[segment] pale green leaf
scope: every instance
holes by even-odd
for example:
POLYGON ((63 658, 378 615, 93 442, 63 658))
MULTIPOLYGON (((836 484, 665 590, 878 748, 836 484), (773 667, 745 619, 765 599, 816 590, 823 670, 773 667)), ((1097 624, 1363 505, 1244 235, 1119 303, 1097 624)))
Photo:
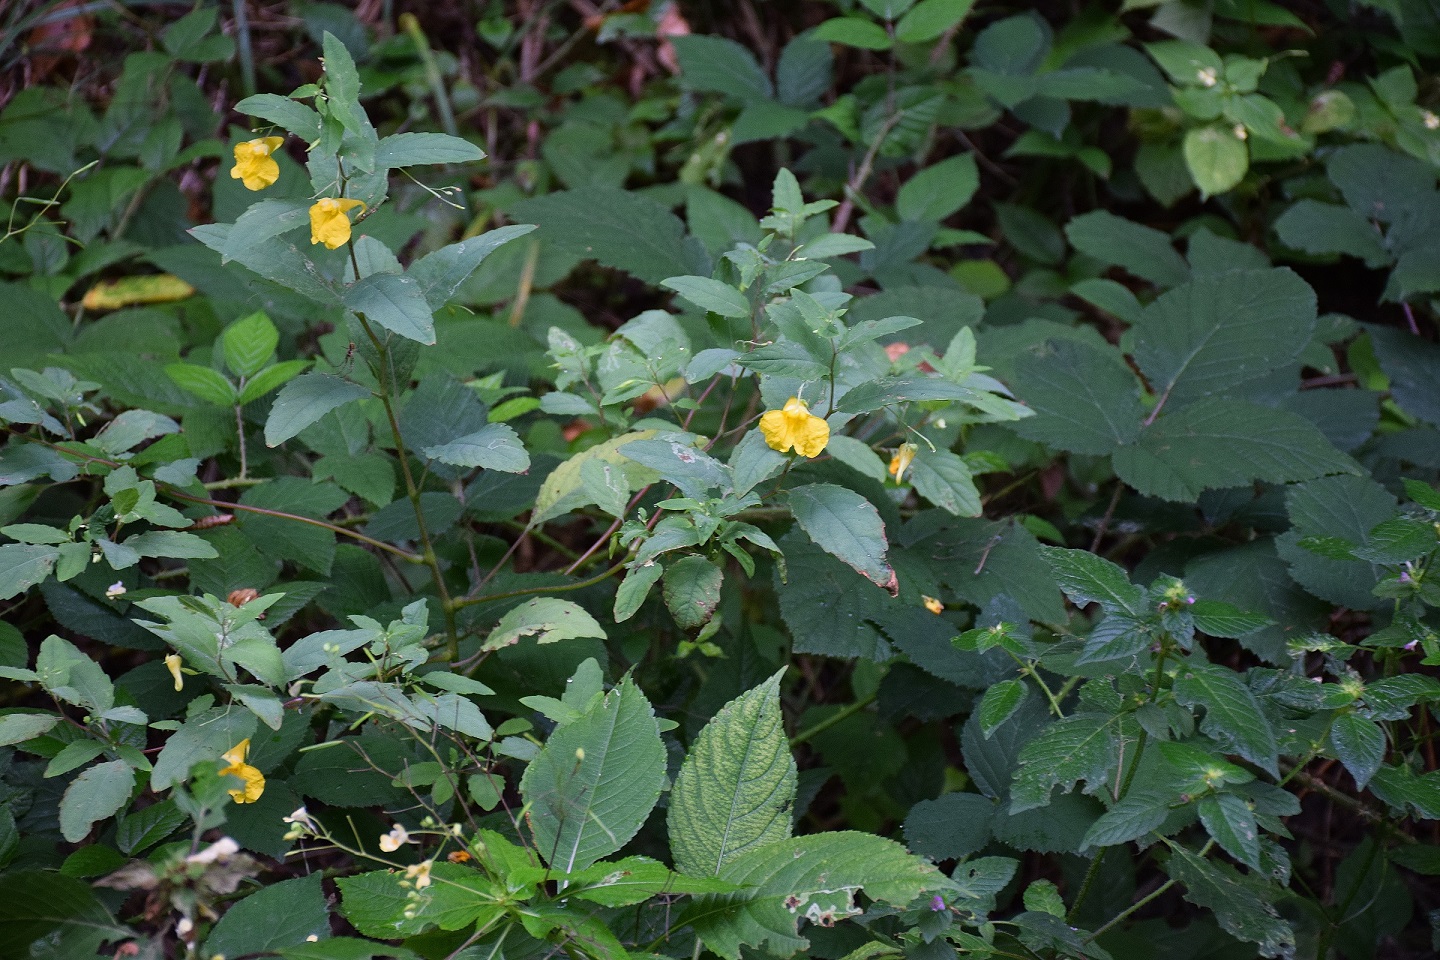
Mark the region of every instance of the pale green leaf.
POLYGON ((512 473, 523 473, 529 470, 530 458, 514 429, 505 424, 491 422, 476 432, 441 445, 425 447, 422 452, 426 457, 461 467, 489 469, 512 473))
POLYGON ((345 291, 343 302, 347 308, 375 323, 399 335, 422 344, 433 345, 435 341, 433 316, 424 291, 414 277, 382 273, 363 278, 345 291))
POLYGON ((115 814, 128 802, 135 780, 135 771, 121 759, 98 764, 82 772, 68 787, 59 804, 59 817, 61 832, 65 839, 72 843, 78 843, 88 835, 94 823, 115 814))
POLYGON ((538 643, 553 643, 561 640, 588 637, 604 639, 606 635, 603 629, 586 610, 573 602, 557 598, 542 597, 529 599, 507 612, 488 637, 482 650, 495 650, 516 643, 522 637, 535 635, 538 643))
POLYGON ((266 446, 273 447, 295 436, 335 408, 370 395, 370 391, 359 385, 329 374, 311 373, 290 381, 275 398, 265 429, 266 446))

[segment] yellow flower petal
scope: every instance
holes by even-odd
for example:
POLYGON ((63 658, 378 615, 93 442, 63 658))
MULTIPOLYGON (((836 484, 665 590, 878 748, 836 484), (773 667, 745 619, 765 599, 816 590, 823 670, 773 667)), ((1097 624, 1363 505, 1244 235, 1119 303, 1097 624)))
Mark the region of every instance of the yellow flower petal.
POLYGON ((262 190, 276 182, 279 176, 279 166, 271 155, 284 142, 282 137, 264 137, 237 144, 234 148, 235 163, 230 173, 232 178, 242 180, 243 185, 248 189, 254 191, 262 190))
POLYGON ((248 737, 224 753, 221 758, 230 764, 219 772, 223 775, 235 776, 243 782, 242 788, 229 790, 230 795, 236 804, 253 802, 261 797, 265 788, 265 778, 259 770, 245 762, 250 744, 248 737))
POLYGON ((889 465, 889 473, 895 477, 897 484, 903 481, 904 474, 914 459, 918 449, 916 445, 911 443, 903 443, 897 450, 889 465))
POLYGON ((933 614, 939 614, 943 612, 945 608, 943 603, 939 600, 933 597, 926 595, 922 595, 922 600, 926 609, 933 614))
POLYGON ((759 427, 768 446, 783 453, 793 448, 797 454, 810 458, 816 457, 824 450, 829 438, 829 427, 825 420, 809 413, 807 404, 792 396, 781 409, 766 411, 759 420, 759 427))
POLYGON ((333 250, 347 243, 351 236, 351 224, 347 211, 356 207, 364 208, 364 204, 361 200, 346 198, 322 198, 310 207, 309 214, 312 233, 311 244, 322 243, 328 248, 333 250))
POLYGON ((174 689, 177 693, 183 689, 183 675, 181 671, 182 658, 176 654, 169 654, 164 659, 165 666, 172 676, 174 681, 174 689))

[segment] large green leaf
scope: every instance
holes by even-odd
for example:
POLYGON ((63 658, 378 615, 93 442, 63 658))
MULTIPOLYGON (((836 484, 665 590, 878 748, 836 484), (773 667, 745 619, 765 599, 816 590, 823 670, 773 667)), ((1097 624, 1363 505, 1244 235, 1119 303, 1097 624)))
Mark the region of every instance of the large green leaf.
POLYGON ((59 818, 62 835, 71 843, 78 843, 86 837, 94 823, 115 814, 129 799, 135 780, 135 771, 124 761, 114 760, 98 764, 82 772, 68 787, 59 805, 59 818))
POLYGON ((1405 331, 1385 328, 1370 328, 1370 339, 1380 365, 1390 380, 1390 390, 1395 401, 1404 411, 1440 427, 1440 347, 1405 331))
POLYGON ((745 101, 768 100, 775 96, 771 82, 751 52, 733 40, 715 36, 691 34, 672 38, 681 73, 682 82, 691 89, 726 94, 745 101))
MULTIPOLYGON (((30 946, 33 942, 57 929, 82 928, 93 931, 97 941, 102 937, 114 940, 133 939, 134 931, 115 922, 109 911, 92 892, 89 884, 53 871, 17 870, 0 875, 0 901, 6 905, 0 913, 0 955, 17 958, 31 956, 30 946)), ((88 955, 96 955, 93 946, 88 955)))
POLYGON ((380 140, 376 146, 375 161, 378 168, 390 169, 422 164, 464 163, 478 161, 485 157, 485 152, 467 140, 441 133, 408 132, 390 135, 380 140))
POLYGON ((738 960, 743 946, 763 946, 771 956, 786 957, 810 946, 798 933, 798 922, 803 919, 826 926, 859 912, 854 896, 862 887, 870 900, 903 906, 928 890, 942 889, 951 885, 933 866, 905 851, 901 845, 875 835, 844 831, 793 838, 754 849, 724 865, 719 878, 748 887, 737 893, 702 896, 684 916, 708 948, 728 960, 738 960))
POLYGON ((675 865, 681 872, 701 876, 718 876, 727 863, 748 851, 790 838, 797 772, 784 729, 779 697, 782 669, 765 682, 723 707, 705 727, 689 751, 672 788, 668 818, 669 837, 675 865))
POLYGON ((1356 463, 1328 442, 1318 428, 1297 414, 1221 397, 1197 403, 1165 415, 1144 431, 1137 443, 1120 448, 1112 456, 1115 473, 1141 493, 1174 501, 1194 501, 1204 490, 1242 486, 1257 480, 1284 482, 1306 480, 1326 474, 1359 472, 1356 463))
POLYGON ((368 389, 335 376, 321 373, 309 373, 289 382, 275 398, 265 428, 265 439, 267 446, 273 447, 295 436, 335 408, 370 395, 368 389))
POLYGON ((888 544, 883 523, 876 508, 864 497, 844 487, 821 483, 792 488, 789 492, 789 503, 797 522, 813 542, 892 594, 898 593, 898 582, 895 572, 886 559, 888 544))
POLYGON ((1281 241, 1288 246, 1312 254, 1345 254, 1361 258, 1369 267, 1380 267, 1390 262, 1392 256, 1385 249, 1379 232, 1370 220, 1350 208, 1307 198, 1298 201, 1276 220, 1274 228, 1281 241))
POLYGON ((235 956, 264 953, 305 942, 307 937, 328 938, 330 934, 329 913, 319 872, 266 886, 232 906, 216 925, 205 945, 206 955, 235 956))
POLYGON ((1041 546, 1040 550, 1051 569, 1060 588, 1077 606, 1097 602, 1108 611, 1120 610, 1133 614, 1143 613, 1144 591, 1130 582, 1128 574, 1114 563, 1087 551, 1057 547, 1041 546))
POLYGON ((1213 911, 1222 928, 1237 939, 1255 944, 1262 957, 1293 957, 1295 948, 1295 931, 1278 915, 1272 900, 1282 892, 1257 880, 1243 877, 1227 866, 1212 863, 1176 846, 1166 864, 1166 871, 1184 886, 1184 895, 1187 900, 1213 911))
POLYGON ((432 310, 438 310, 448 302, 461 283, 465 281, 493 251, 512 240, 535 231, 536 226, 516 224, 498 228, 465 240, 447 245, 423 257, 412 265, 407 272, 420 286, 427 303, 432 310))
POLYGON ((669 277, 709 274, 709 266, 701 261, 708 260, 699 244, 687 244, 683 224, 665 206, 647 197, 614 188, 591 187, 554 193, 512 205, 510 215, 536 223, 540 229, 539 237, 549 244, 630 273, 643 280, 657 284, 669 277))
POLYGON ((1036 416, 1018 422, 1010 428, 1022 436, 1062 451, 1104 455, 1137 439, 1146 412, 1139 399, 1139 384, 1117 350, 1072 341, 1050 340, 1035 351, 1024 354, 1016 362, 1013 383, 1018 398, 1035 410, 1036 416))
POLYGON ((1161 296, 1141 313, 1132 331, 1135 361, 1157 395, 1174 404, 1223 394, 1294 361, 1309 342, 1316 323, 1316 298, 1310 286, 1288 269, 1239 271, 1196 279, 1161 296))
POLYGON ((1093 786, 1105 783, 1117 770, 1122 745, 1138 736, 1134 722, 1124 715, 1084 713, 1069 716, 1051 725, 1024 747, 1020 754, 1021 766, 1012 785, 1010 810, 1012 814, 1048 805, 1052 788, 1058 786, 1067 791, 1082 779, 1093 786))
POLYGON ((861 658, 882 662, 891 658, 892 648, 871 621, 884 612, 888 596, 871 588, 868 582, 850 568, 816 546, 797 530, 793 530, 778 542, 786 559, 787 578, 782 582, 777 568, 775 579, 781 616, 793 639, 793 652, 848 659, 861 658))
POLYGON ((536 642, 543 644, 584 637, 605 638, 606 634, 601 626, 585 609, 570 601, 551 597, 541 597, 528 600, 508 611, 488 637, 482 649, 495 650, 514 644, 522 637, 538 634, 536 642))
POLYGON ((1192 662, 1175 681, 1174 692, 1177 701, 1184 706, 1205 708, 1205 715, 1200 725, 1200 730, 1222 745, 1263 768, 1274 776, 1278 776, 1278 747, 1270 721, 1265 717, 1253 693, 1234 672, 1227 668, 1192 662))
POLYGON ((521 778, 521 792, 528 807, 537 850, 552 867, 568 872, 583 869, 619 849, 639 831, 659 797, 665 781, 665 753, 651 705, 628 677, 619 687, 597 700, 580 716, 556 729, 521 778))
POLYGON ((1373 595, 1372 590, 1383 575, 1381 567, 1365 560, 1321 555, 1306 548, 1302 543, 1306 538, 1333 537, 1357 545, 1364 543, 1371 530, 1394 515, 1398 502, 1382 485, 1367 476, 1342 476, 1315 479, 1287 490, 1284 503, 1293 528, 1275 539, 1277 553, 1288 563, 1291 577, 1311 594, 1337 605, 1366 610, 1377 609, 1391 602, 1373 595))
POLYGON ((23 592, 48 576, 59 556, 59 550, 53 546, 43 545, 7 544, 0 547, 0 600, 6 600, 23 592))
POLYGON ((425 447, 422 452, 426 457, 461 467, 490 469, 513 473, 523 473, 529 469, 530 458, 514 429, 504 423, 489 423, 478 431, 440 445, 425 447))
POLYGON ((347 288, 343 298, 346 308, 399 335, 422 344, 433 345, 435 341, 433 316, 424 291, 415 278, 380 272, 364 278, 347 288))
POLYGON ((1065 227, 1065 234, 1075 249, 1108 264, 1118 265, 1133 274, 1163 287, 1171 287, 1185 282, 1190 277, 1190 269, 1174 248, 1169 234, 1122 218, 1103 210, 1097 210, 1075 218, 1065 227))

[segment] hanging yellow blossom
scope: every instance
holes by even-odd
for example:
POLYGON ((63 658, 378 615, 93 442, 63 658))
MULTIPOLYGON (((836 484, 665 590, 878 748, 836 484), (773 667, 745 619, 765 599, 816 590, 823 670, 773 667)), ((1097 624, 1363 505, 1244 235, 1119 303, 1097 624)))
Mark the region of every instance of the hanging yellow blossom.
POLYGON ((889 465, 889 473, 894 476, 897 483, 902 482, 904 474, 914 459, 918 449, 916 445, 911 443, 902 443, 897 449, 889 465))
POLYGON ((166 667, 172 676, 174 683, 174 689, 177 693, 183 689, 183 675, 181 671, 182 660, 180 656, 176 654, 165 655, 164 662, 166 667))
POLYGON ((922 595, 922 600, 926 609, 933 614, 941 614, 945 608, 943 603, 939 600, 933 597, 926 595, 922 595))
POLYGON ((806 403, 794 396, 787 400, 782 409, 766 411, 760 418, 759 427, 768 446, 783 453, 792 448, 802 456, 810 458, 816 457, 824 450, 829 438, 829 427, 825 420, 809 413, 806 403))
POLYGON ((283 137, 274 136, 260 138, 237 144, 234 148, 235 163, 230 173, 232 179, 240 179, 245 187, 252 191, 262 190, 274 184, 279 176, 279 166, 271 155, 283 142, 283 137))
POLYGON ((258 769, 245 762, 251 741, 247 737, 221 756, 229 765, 221 770, 220 774, 235 776, 243 781, 244 787, 228 791, 235 803, 247 803, 257 801, 262 795, 265 788, 265 778, 258 769))
POLYGON ((328 248, 333 250, 347 243, 351 236, 351 223, 347 211, 356 207, 365 208, 362 200, 346 198, 322 198, 310 207, 309 213, 312 235, 311 244, 322 243, 328 248))

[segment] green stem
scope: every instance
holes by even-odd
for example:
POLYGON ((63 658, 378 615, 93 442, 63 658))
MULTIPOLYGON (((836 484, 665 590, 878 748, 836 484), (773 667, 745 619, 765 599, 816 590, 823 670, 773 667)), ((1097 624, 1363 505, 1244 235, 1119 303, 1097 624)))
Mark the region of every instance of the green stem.
POLYGON ((842 708, 832 715, 797 733, 790 741, 790 748, 794 748, 867 708, 878 698, 878 691, 869 694, 842 708))
MULTIPOLYGON (((1126 909, 1086 937, 1083 942, 1087 943, 1092 942, 1159 897, 1176 885, 1177 881, 1173 878, 1168 880, 1155 890, 1126 909)), ((1209 839, 1198 853, 1199 858, 1206 856, 1215 843, 1209 839)))
POLYGON ((452 606, 454 610, 516 597, 536 594, 569 592, 598 584, 611 577, 625 568, 627 562, 623 560, 599 574, 586 580, 570 584, 526 588, 474 597, 459 598, 453 601, 452 606))

